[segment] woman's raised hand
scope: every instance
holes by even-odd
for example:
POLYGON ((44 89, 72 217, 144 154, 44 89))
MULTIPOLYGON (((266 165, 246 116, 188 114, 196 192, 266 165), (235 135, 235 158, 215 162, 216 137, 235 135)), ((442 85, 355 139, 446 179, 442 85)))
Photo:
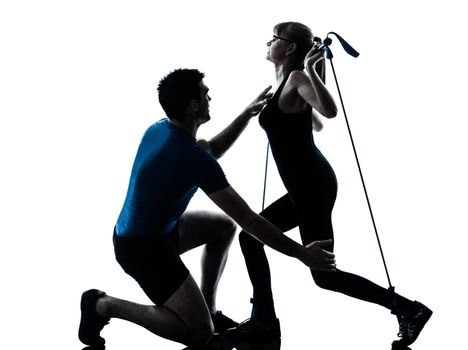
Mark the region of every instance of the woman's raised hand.
POLYGON ((306 67, 310 66, 314 67, 316 63, 320 61, 325 58, 325 51, 322 49, 318 50, 321 44, 318 42, 314 42, 314 43, 311 49, 307 54, 304 60, 304 63, 306 67))

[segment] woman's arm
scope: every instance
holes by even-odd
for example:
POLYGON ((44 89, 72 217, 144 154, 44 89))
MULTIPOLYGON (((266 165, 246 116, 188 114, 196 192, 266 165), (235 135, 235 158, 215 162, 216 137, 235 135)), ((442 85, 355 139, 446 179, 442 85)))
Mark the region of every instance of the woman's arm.
POLYGON ((337 107, 332 96, 316 72, 315 65, 323 59, 324 51, 315 52, 313 48, 307 55, 305 59, 305 67, 307 74, 300 71, 294 71, 291 75, 291 82, 297 89, 298 94, 310 105, 322 115, 327 118, 334 118, 337 114, 337 107))
POLYGON ((312 122, 313 130, 317 132, 320 132, 323 128, 323 124, 319 115, 315 110, 312 110, 312 122))

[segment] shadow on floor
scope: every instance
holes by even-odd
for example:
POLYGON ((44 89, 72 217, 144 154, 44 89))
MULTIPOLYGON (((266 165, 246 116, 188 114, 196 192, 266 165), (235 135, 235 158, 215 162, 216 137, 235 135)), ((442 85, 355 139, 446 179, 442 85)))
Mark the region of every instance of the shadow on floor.
MULTIPOLYGON (((195 348, 187 347, 181 350, 280 350, 281 344, 281 340, 277 340, 269 343, 255 344, 242 343, 234 344, 230 342, 225 339, 214 344, 209 345, 202 348, 195 348)), ((105 345, 101 346, 87 346, 81 349, 83 350, 105 350, 105 345)), ((407 350, 405 349, 394 349, 397 350, 407 350)))
POLYGON ((188 347, 181 350, 280 350, 281 344, 281 339, 270 342, 260 343, 234 343, 221 336, 216 337, 209 345, 202 348, 196 348, 198 349, 188 347))
POLYGON ((234 349, 239 350, 279 350, 281 346, 281 340, 277 340, 275 341, 270 343, 258 344, 253 344, 241 343, 234 345, 234 349))

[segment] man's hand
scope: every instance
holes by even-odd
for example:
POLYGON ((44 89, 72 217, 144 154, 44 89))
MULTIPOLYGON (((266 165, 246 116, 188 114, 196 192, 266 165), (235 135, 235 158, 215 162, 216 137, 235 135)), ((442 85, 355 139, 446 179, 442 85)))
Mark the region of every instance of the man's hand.
POLYGON ((335 258, 334 254, 325 250, 320 247, 325 246, 332 244, 332 240, 331 240, 315 241, 305 246, 302 255, 300 259, 303 263, 313 270, 317 271, 332 272, 336 272, 336 267, 335 258))
POLYGON ((244 114, 250 118, 258 114, 264 107, 268 101, 273 95, 273 93, 269 91, 271 90, 272 86, 270 85, 260 93, 254 101, 247 106, 244 112, 244 114))

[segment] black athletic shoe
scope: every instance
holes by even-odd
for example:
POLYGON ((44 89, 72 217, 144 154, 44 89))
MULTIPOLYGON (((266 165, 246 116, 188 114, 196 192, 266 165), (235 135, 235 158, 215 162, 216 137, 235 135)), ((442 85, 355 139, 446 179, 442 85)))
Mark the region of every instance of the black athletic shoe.
POLYGON ((247 319, 247 320, 238 325, 237 327, 229 329, 225 332, 225 337, 233 342, 238 343, 246 342, 251 343, 259 343, 270 342, 281 339, 281 334, 279 320, 277 319, 270 325, 266 325, 259 322, 251 319, 247 319))
POLYGON ((419 302, 415 301, 417 306, 418 310, 414 315, 403 314, 397 316, 399 323, 399 331, 398 335, 401 339, 397 340, 392 343, 392 347, 396 349, 408 346, 415 342, 423 328, 430 318, 433 312, 426 306, 419 302))
POLYGON ((102 348, 106 341, 100 336, 100 332, 106 324, 108 324, 110 320, 109 318, 98 315, 96 309, 96 303, 98 299, 106 295, 104 292, 95 289, 91 289, 83 293, 81 299, 81 317, 78 335, 81 342, 88 345, 98 348, 102 348))
POLYGON ((217 311, 215 314, 211 314, 212 321, 214 325, 215 331, 215 333, 224 333, 227 329, 237 327, 240 323, 236 322, 223 314, 221 311, 217 311))

